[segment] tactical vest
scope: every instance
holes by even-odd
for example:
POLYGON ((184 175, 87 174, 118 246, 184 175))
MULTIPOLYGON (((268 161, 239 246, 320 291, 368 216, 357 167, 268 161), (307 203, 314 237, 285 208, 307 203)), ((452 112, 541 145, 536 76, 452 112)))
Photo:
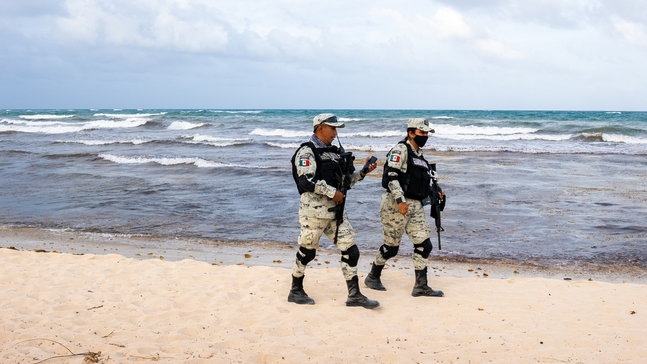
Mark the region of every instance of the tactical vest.
POLYGON ((340 166, 340 161, 341 157, 339 148, 335 146, 332 146, 324 148, 318 148, 311 142, 306 142, 301 144, 299 148, 295 152, 291 159, 293 178, 301 195, 305 192, 299 185, 298 180, 297 169, 295 163, 296 156, 299 150, 305 146, 308 146, 313 152, 315 159, 316 165, 315 180, 324 180, 327 184, 336 188, 340 188, 342 179, 342 172, 340 166))
MULTIPOLYGON (((423 156, 417 156, 405 140, 398 142, 407 146, 407 173, 398 172, 398 181, 404 193, 405 197, 417 200, 422 200, 428 197, 430 193, 431 174, 429 164, 423 156)), ((388 185, 388 171, 389 169, 386 164, 383 171, 382 186, 390 192, 388 185)))

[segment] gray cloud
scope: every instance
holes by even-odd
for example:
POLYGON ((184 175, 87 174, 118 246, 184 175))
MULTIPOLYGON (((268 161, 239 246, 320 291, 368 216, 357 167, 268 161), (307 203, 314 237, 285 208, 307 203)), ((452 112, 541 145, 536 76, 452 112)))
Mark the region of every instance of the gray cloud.
POLYGON ((83 0, 45 1, 0 2, 0 40, 6 45, 0 59, 7 70, 0 74, 0 82, 13 84, 13 92, 0 91, 6 107, 59 105, 67 98, 66 107, 93 107, 112 102, 114 107, 201 107, 205 106, 278 107, 344 107, 495 108, 559 108, 568 99, 573 108, 605 107, 584 85, 595 85, 611 104, 608 108, 621 108, 620 102, 635 108, 646 87, 644 59, 647 54, 647 28, 644 8, 639 1, 468 1, 405 0, 397 3, 384 0, 345 2, 340 0, 318 1, 279 0, 275 1, 83 0), (628 95, 624 101, 614 96, 619 93, 628 95), (57 89, 56 102, 52 101, 52 89, 57 89))

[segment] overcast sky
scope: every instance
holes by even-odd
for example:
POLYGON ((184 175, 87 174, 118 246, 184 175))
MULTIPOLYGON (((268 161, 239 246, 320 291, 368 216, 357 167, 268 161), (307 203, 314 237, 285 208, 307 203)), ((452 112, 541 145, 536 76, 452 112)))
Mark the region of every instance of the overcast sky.
POLYGON ((283 108, 468 109, 647 110, 647 5, 641 0, 469 0, 464 1, 434 0, 0 0, 0 108, 283 108))

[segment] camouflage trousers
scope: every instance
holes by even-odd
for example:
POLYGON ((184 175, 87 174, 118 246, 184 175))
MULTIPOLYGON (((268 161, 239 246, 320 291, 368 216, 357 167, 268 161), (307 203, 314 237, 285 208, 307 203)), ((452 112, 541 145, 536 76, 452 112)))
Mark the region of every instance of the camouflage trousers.
MULTIPOLYGON (((334 237, 337 226, 335 219, 324 219, 315 217, 299 215, 299 220, 301 228, 298 240, 299 246, 308 249, 317 249, 322 235, 326 235, 331 241, 334 241, 334 237)), ((340 223, 337 244, 337 248, 343 252, 355 245, 355 234, 345 214, 341 225, 340 223)), ((345 279, 350 280, 357 275, 357 266, 353 267, 344 262, 340 262, 342 271, 345 279)), ((304 275, 306 266, 296 259, 293 269, 293 276, 300 277, 304 275)))
MULTIPOLYGON (((402 215, 398 209, 398 205, 391 193, 385 192, 382 197, 380 209, 380 214, 383 231, 384 244, 391 247, 400 246, 402 237, 406 231, 406 233, 413 244, 419 244, 430 238, 430 228, 426 218, 425 212, 421 201, 411 199, 407 198, 406 201, 409 205, 408 211, 406 215, 402 215)), ((419 270, 424 269, 427 265, 427 259, 418 254, 413 254, 414 269, 419 270)), ((379 252, 375 260, 376 265, 384 265, 386 261, 379 252)))

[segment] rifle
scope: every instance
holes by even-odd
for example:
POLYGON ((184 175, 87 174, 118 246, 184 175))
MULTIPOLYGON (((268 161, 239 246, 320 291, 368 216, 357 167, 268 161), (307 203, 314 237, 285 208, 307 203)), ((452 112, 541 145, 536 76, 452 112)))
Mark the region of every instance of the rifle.
MULTIPOLYGON (((355 158, 351 152, 345 152, 338 138, 341 159, 339 164, 340 168, 341 178, 340 185, 338 189, 345 197, 347 192, 350 188, 351 176, 354 171, 353 162, 355 158)), ((343 220, 346 198, 344 197, 343 201, 335 206, 329 209, 329 211, 335 211, 336 228, 333 243, 337 246, 339 228, 343 220)), ((371 156, 371 158, 366 162, 361 171, 364 174, 368 173, 369 166, 377 161, 377 157, 371 156)))
POLYGON ((438 193, 442 192, 442 188, 437 184, 436 164, 431 162, 431 184, 430 189, 431 209, 430 216, 434 218, 437 232, 438 244, 439 250, 442 250, 440 232, 444 230, 441 223, 441 211, 443 211, 446 203, 446 197, 444 194, 441 200, 438 193))
POLYGON ((350 177, 354 170, 353 164, 354 158, 351 152, 345 152, 339 141, 340 149, 340 155, 339 170, 341 175, 340 182, 338 189, 344 196, 344 199, 337 205, 329 209, 329 211, 335 210, 336 228, 333 243, 337 246, 339 228, 343 220, 347 191, 350 189, 350 177))

